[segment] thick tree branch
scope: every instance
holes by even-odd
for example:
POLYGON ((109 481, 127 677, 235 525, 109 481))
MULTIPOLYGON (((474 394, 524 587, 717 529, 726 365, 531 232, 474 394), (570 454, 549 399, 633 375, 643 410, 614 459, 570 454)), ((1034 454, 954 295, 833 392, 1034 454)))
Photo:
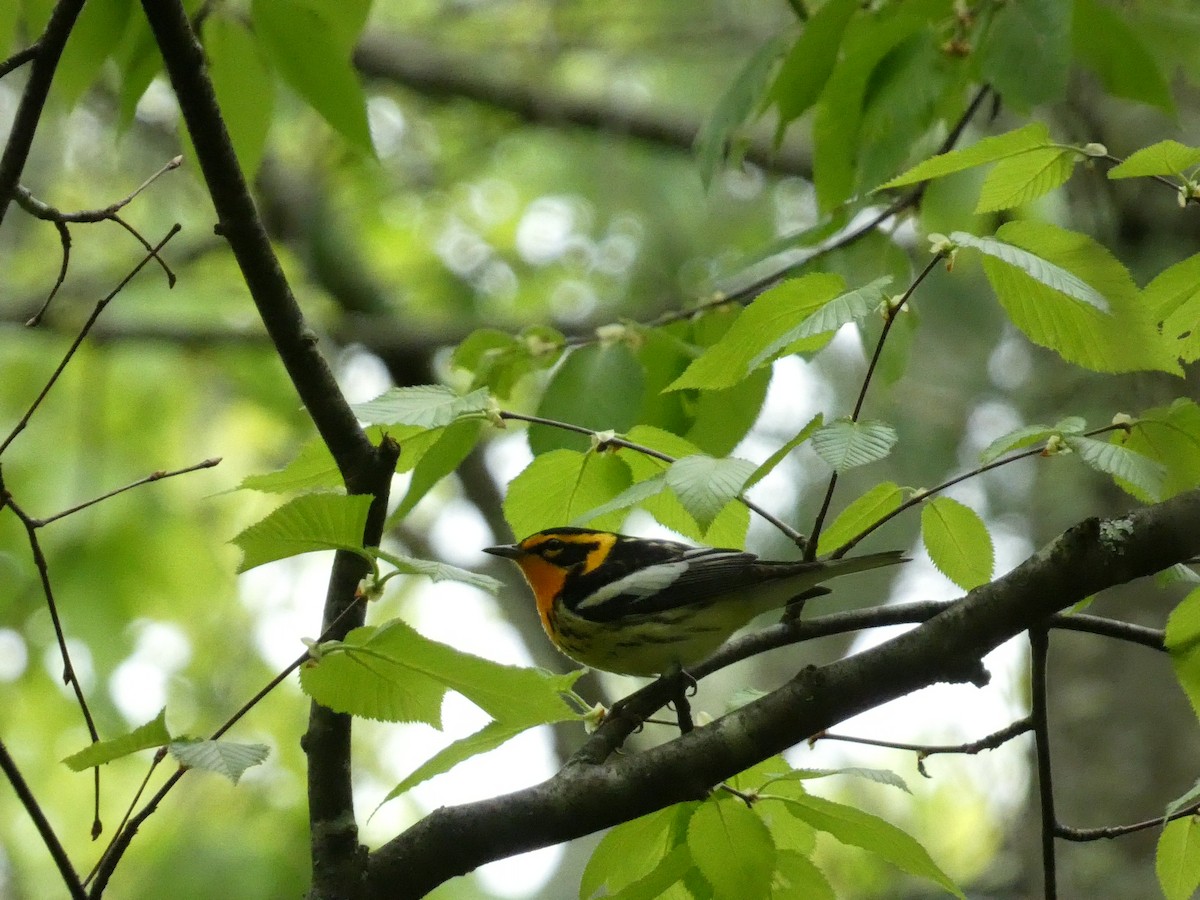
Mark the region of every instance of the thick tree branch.
POLYGON ((417 896, 488 861, 581 836, 680 801, 700 797, 712 785, 855 714, 939 681, 960 681, 976 672, 984 654, 1050 615, 1098 591, 1163 569, 1200 552, 1200 491, 1192 491, 1117 520, 1086 520, 1002 578, 979 588, 917 628, 872 649, 821 668, 806 668, 781 688, 709 725, 644 753, 613 758, 601 765, 574 762, 538 786, 493 799, 436 811, 371 855, 369 883, 371 897, 417 896))

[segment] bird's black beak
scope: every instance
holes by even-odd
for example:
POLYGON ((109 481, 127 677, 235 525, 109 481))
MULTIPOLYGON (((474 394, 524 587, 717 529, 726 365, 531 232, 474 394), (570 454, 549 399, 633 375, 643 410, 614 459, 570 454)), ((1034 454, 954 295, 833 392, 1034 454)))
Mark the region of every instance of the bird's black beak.
POLYGON ((506 558, 515 559, 523 555, 523 552, 518 544, 510 544, 506 545, 499 545, 491 547, 483 548, 486 553, 506 558))

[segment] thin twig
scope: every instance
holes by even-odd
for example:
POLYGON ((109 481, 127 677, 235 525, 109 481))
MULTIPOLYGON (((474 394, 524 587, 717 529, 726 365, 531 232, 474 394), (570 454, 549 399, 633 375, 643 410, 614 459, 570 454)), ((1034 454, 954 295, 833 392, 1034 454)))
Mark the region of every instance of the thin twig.
POLYGON ((825 732, 811 737, 809 743, 811 747, 819 741, 830 740, 915 752, 917 756, 917 767, 920 774, 925 777, 930 777, 924 766, 925 759, 933 755, 946 754, 975 755, 983 751, 996 749, 1013 739, 1031 730, 1033 726, 1029 717, 1025 717, 983 738, 955 745, 928 745, 890 741, 825 732))
POLYGON ((27 47, 14 53, 2 62, 0 62, 0 78, 4 77, 13 71, 36 58, 40 49, 40 40, 31 44, 27 47))
POLYGON ((1145 830, 1160 827, 1171 821, 1195 815, 1200 812, 1200 801, 1197 801, 1167 816, 1160 816, 1127 825, 1110 826, 1092 829, 1079 829, 1058 825, 1055 832, 1056 837, 1075 842, 1086 842, 1119 837, 1145 830))
POLYGON ((172 471, 158 471, 128 484, 50 516, 42 519, 34 520, 35 527, 41 527, 75 513, 139 486, 172 477, 216 466, 221 462, 221 458, 210 458, 199 463, 172 471))
POLYGON ((141 270, 182 228, 177 223, 168 232, 165 237, 142 258, 111 292, 99 301, 44 387, 9 435, 0 445, 0 456, 4 452, 20 432, 24 430, 32 416, 54 385, 105 308, 129 283, 141 270))
POLYGON ((36 198, 28 189, 19 184, 14 191, 14 197, 23 210, 37 218, 45 221, 71 223, 94 223, 111 219, 120 211, 161 176, 180 167, 183 160, 183 156, 177 156, 170 160, 129 194, 120 200, 101 208, 65 213, 36 198))
POLYGON ((71 237, 69 229, 64 222, 55 222, 54 224, 59 235, 62 252, 62 258, 59 273, 49 294, 37 312, 24 323, 28 327, 36 327, 41 321, 65 281, 69 268, 71 244, 71 237))
POLYGON ((1056 862, 1054 842, 1058 826, 1055 813, 1047 704, 1047 675, 1048 633, 1045 627, 1034 627, 1029 630, 1031 650, 1031 710, 1030 717, 1034 729, 1040 808, 1042 857, 1043 861, 1044 893, 1045 900, 1057 900, 1056 862))
MULTIPOLYGON (((668 464, 676 462, 676 458, 655 449, 614 436, 605 436, 586 427, 532 415, 502 410, 499 414, 500 418, 507 420, 514 420, 543 425, 589 436, 603 445, 625 448, 659 460, 668 464)), ((739 495, 738 499, 749 509, 777 528, 798 546, 803 546, 805 541, 804 536, 786 523, 746 497, 739 495)))
POLYGON ((2 741, 0 741, 0 769, 5 775, 41 837, 56 865, 71 897, 75 900, 84 900, 87 896, 70 860, 66 852, 12 757, 2 741))

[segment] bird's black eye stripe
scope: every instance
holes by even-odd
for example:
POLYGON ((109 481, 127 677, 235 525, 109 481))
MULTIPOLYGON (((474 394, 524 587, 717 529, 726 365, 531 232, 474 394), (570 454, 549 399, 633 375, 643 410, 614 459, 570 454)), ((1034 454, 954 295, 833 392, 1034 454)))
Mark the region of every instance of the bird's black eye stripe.
POLYGON ((553 538, 543 542, 540 549, 543 556, 552 556, 561 553, 565 546, 563 541, 557 538, 553 538))

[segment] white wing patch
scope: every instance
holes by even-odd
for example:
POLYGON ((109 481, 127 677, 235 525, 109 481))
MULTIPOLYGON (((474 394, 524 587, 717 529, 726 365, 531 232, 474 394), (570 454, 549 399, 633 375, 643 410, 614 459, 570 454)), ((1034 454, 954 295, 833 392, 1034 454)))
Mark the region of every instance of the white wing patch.
POLYGON ((629 574, 598 589, 578 604, 577 609, 585 609, 598 606, 618 596, 628 595, 640 598, 646 597, 665 589, 677 580, 688 569, 688 563, 680 561, 649 566, 629 574))

